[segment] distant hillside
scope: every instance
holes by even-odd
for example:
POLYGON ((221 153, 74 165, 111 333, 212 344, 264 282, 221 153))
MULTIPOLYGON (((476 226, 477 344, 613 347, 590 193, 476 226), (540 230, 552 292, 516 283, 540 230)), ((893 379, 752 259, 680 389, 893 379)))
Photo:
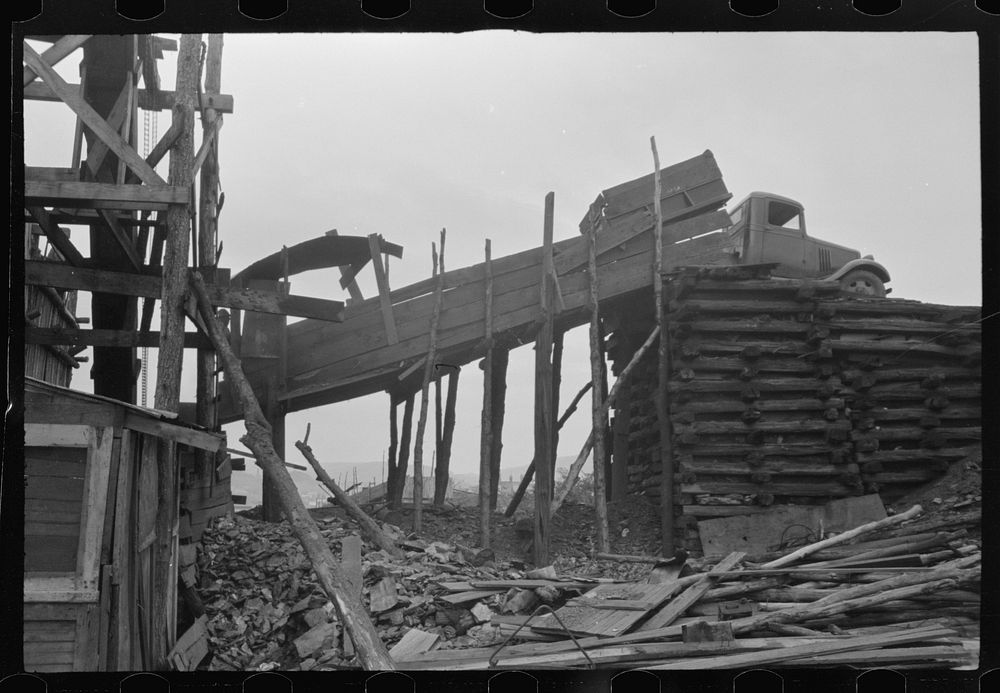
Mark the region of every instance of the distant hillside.
MULTIPOLYGON (((324 468, 337 484, 346 489, 357 482, 361 487, 381 483, 384 479, 384 464, 378 461, 374 462, 323 464, 324 468)), ((246 459, 246 471, 234 471, 231 478, 232 494, 247 496, 247 507, 253 507, 261 503, 262 471, 254 463, 252 459, 246 459)), ((316 479, 313 470, 300 470, 287 468, 308 508, 323 503, 330 494, 316 479)), ((478 491, 478 473, 460 473, 451 475, 454 488, 478 491)), ((501 482, 510 482, 516 487, 520 482, 529 465, 501 467, 501 482)), ((575 456, 559 456, 557 460, 557 470, 568 468, 575 456)))

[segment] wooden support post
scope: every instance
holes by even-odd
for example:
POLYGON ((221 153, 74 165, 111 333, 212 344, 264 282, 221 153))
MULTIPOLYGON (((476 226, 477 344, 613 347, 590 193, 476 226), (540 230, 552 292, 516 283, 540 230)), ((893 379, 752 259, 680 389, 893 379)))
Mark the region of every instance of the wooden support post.
POLYGON ((233 353, 215 317, 200 273, 196 272, 192 274, 192 284, 197 295, 199 309, 225 367, 227 378, 238 392, 243 405, 247 434, 240 440, 253 452, 264 472, 272 481, 292 530, 303 546, 313 566, 320 584, 327 596, 333 603, 340 619, 355 645, 360 663, 367 670, 380 669, 394 670, 395 666, 371 621, 364 606, 353 592, 341 573, 340 568, 315 522, 305 507, 287 470, 274 449, 267 423, 239 362, 233 353))
MULTIPOLYGON (((552 393, 551 410, 553 419, 557 417, 560 404, 560 397, 562 362, 564 343, 564 330, 554 332, 553 338, 552 359, 552 393)), ((558 455, 559 427, 557 423, 552 428, 551 466, 552 472, 552 484, 550 488, 550 498, 554 492, 556 473, 556 462, 558 455)))
POLYGON ((502 436, 505 416, 507 381, 507 373, 509 361, 509 349, 494 347, 491 385, 492 403, 491 407, 492 417, 491 440, 490 479, 491 486, 490 493, 490 509, 495 511, 497 503, 503 442, 502 436))
POLYGON ((535 367, 534 438, 536 466, 534 539, 534 561, 537 566, 544 566, 549 564, 550 514, 552 479, 552 449, 554 424, 552 412, 552 356, 554 300, 552 245, 553 239, 554 193, 550 192, 545 197, 541 291, 541 328, 535 342, 535 367))
MULTIPOLYGON (((171 205, 167 213, 168 232, 163 273, 161 324, 161 341, 158 353, 154 407, 162 411, 179 412, 185 316, 183 308, 188 287, 188 270, 189 214, 188 205, 171 205)), ((169 441, 161 441, 158 447, 158 488, 156 559, 153 580, 152 622, 153 626, 152 659, 158 666, 165 665, 170 644, 166 638, 171 626, 168 621, 174 596, 168 593, 172 573, 177 570, 173 562, 173 527, 177 509, 175 491, 175 445, 169 441)), ((193 107, 198 76, 198 54, 200 47, 200 34, 183 34, 178 55, 176 86, 177 101, 173 117, 183 122, 183 134, 178 140, 171 154, 169 177, 171 186, 190 187, 190 168, 193 151, 193 107)))
POLYGON ((436 478, 436 467, 440 460, 442 454, 443 432, 443 416, 442 395, 443 375, 438 368, 435 367, 434 382, 434 455, 432 463, 431 476, 436 478))
POLYGON ((367 538, 396 559, 404 558, 404 553, 378 526, 360 507, 352 498, 335 483, 318 461, 308 443, 309 432, 307 427, 307 432, 303 441, 296 441, 295 445, 307 460, 317 475, 318 480, 332 492, 336 500, 345 510, 349 516, 356 521, 367 538))
POLYGON ((383 321, 387 342, 390 346, 399 342, 395 323, 388 279, 383 262, 380 241, 377 234, 372 234, 368 236, 371 256, 377 284, 383 321))
POLYGON ((415 397, 415 393, 411 393, 406 396, 404 407, 403 419, 396 473, 397 475, 393 495, 390 499, 390 507, 397 509, 401 508, 409 460, 415 397))
POLYGON ((654 164, 654 213, 656 219, 654 265, 652 275, 655 303, 656 319, 660 334, 658 353, 657 386, 655 399, 660 442, 661 479, 660 484, 661 540, 661 552, 664 557, 674 556, 674 513, 673 492, 674 488, 672 432, 667 399, 667 391, 670 368, 669 363, 669 337, 663 300, 663 282, 661 274, 663 267, 663 218, 661 206, 661 184, 659 159, 654 136, 650 138, 654 164))
MULTIPOLYGON (((257 399, 272 430, 273 443, 278 454, 283 457, 285 453, 285 419, 286 407, 280 396, 284 383, 285 341, 284 337, 287 319, 284 315, 270 314, 248 311, 245 316, 242 335, 241 354, 248 371, 252 375, 257 399)), ((262 480, 262 518, 269 523, 281 521, 280 501, 266 474, 262 480)), ((285 283, 272 280, 249 280, 247 288, 277 293, 282 291, 285 283)))
POLYGON ((432 243, 432 270, 436 280, 433 314, 430 327, 429 344, 421 393, 421 408, 418 421, 414 453, 414 475, 413 492, 414 504, 413 527, 415 532, 421 531, 423 496, 423 439, 427 418, 429 387, 435 368, 437 337, 437 331, 440 319, 443 289, 444 259, 446 232, 442 229, 440 238, 441 242, 441 257, 432 243))
POLYGON ((481 435, 479 487, 480 535, 480 546, 486 548, 490 546, 491 491, 491 465, 493 442, 492 417, 492 393, 493 363, 495 351, 493 340, 493 283, 491 249, 491 239, 485 239, 485 336, 487 351, 483 361, 483 402, 481 420, 481 435))
MULTIPOLYGON (((198 253, 202 266, 216 267, 218 227, 219 164, 218 159, 219 135, 217 131, 209 146, 200 174, 198 253)), ((197 381, 196 410, 196 424, 212 430, 216 428, 216 362, 214 350, 199 349, 196 356, 197 381)), ((221 90, 221 73, 223 38, 222 34, 209 34, 205 63, 205 91, 218 94, 221 90)), ((218 116, 215 109, 209 107, 204 110, 202 116, 203 137, 208 137, 218 116)), ((196 454, 201 470, 208 470, 214 463, 214 456, 199 449, 196 454)), ((211 282, 217 283, 214 275, 211 282)))
POLYGON ((392 500, 395 496, 395 490, 397 482, 397 459, 399 452, 399 441, 397 416, 399 400, 397 396, 390 393, 390 443, 388 453, 388 467, 386 481, 386 501, 391 504, 392 500))
MULTIPOLYGON (((536 464, 536 459, 533 458, 528 467, 516 491, 505 512, 505 516, 510 517, 514 514, 534 476, 536 464)), ((556 427, 557 431, 561 429, 569 418, 576 410, 579 402, 582 398, 593 386, 593 382, 588 382, 578 392, 558 421, 556 427)))
POLYGON ((441 507, 446 499, 450 473, 450 459, 456 421, 457 393, 460 371, 456 366, 449 375, 448 382, 448 388, 444 411, 443 431, 441 448, 437 458, 434 502, 435 506, 441 507))
POLYGON ((602 552, 610 552, 609 532, 605 488, 605 436, 607 425, 607 410, 604 406, 604 350, 600 330, 599 299, 596 254, 596 229, 592 225, 587 233, 589 253, 588 266, 591 312, 589 336, 592 385, 592 417, 594 460, 594 492, 597 527, 597 538, 598 550, 602 552))

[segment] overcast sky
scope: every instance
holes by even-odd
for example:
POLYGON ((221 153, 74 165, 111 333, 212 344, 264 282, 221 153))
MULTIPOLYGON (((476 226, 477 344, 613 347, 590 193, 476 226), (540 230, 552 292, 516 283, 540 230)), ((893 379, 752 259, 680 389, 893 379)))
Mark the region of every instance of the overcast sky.
MULTIPOLYGON (((572 237, 587 207, 601 190, 652 171, 649 137, 656 136, 662 166, 712 150, 735 201, 754 190, 772 191, 802 201, 810 234, 874 255, 892 274, 893 297, 960 305, 981 304, 979 133, 977 39, 973 33, 849 34, 532 34, 520 32, 475 32, 458 35, 226 35, 221 88, 236 101, 220 135, 221 178, 226 200, 220 221, 223 266, 237 271, 256 259, 334 228, 349 236, 377 233, 405 247, 403 260, 392 259, 390 281, 395 288, 430 276, 430 244, 447 227, 446 263, 449 270, 483 261, 483 240, 490 237, 495 258, 541 244, 544 195, 555 191, 555 240, 572 237)), ((388 396, 382 394, 287 416, 290 461, 307 422, 314 424, 310 442, 323 462, 379 461, 388 445, 388 396)), ((530 346, 512 352, 503 465, 519 467, 532 459, 532 352, 530 346)), ((72 119, 62 104, 29 104, 26 110, 26 164, 68 166, 72 141, 72 119)), ((478 465, 482 373, 472 364, 463 370, 452 468, 469 473, 478 465)), ((563 370, 563 402, 589 379, 586 327, 568 333, 563 370)), ((293 293, 343 299, 335 268, 293 277, 293 293)), ((586 407, 562 431, 559 455, 576 455, 590 427, 586 407)), ((358 280, 366 296, 376 293, 370 268, 358 280)), ((161 78, 172 85, 174 61, 160 61, 161 78)), ((193 399, 193 363, 185 369, 186 399, 193 399)), ((59 71, 76 82, 76 60, 69 58, 59 71)), ((90 390, 89 375, 80 372, 73 386, 90 390)), ((159 116, 159 133, 167 130, 169 114, 159 116)), ((242 433, 242 426, 230 426, 231 443, 242 433)))

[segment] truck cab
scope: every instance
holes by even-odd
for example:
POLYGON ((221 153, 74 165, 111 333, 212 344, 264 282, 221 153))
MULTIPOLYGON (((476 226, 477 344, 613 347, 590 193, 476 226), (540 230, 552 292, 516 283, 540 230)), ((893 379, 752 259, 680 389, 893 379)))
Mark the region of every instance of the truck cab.
POLYGON ((753 192, 728 212, 732 223, 728 230, 738 252, 740 264, 778 263, 772 273, 777 277, 834 279, 840 281, 843 292, 883 298, 889 291, 884 286, 890 279, 887 270, 870 256, 862 258, 859 251, 815 238, 807 235, 803 205, 789 198, 765 192, 753 192))

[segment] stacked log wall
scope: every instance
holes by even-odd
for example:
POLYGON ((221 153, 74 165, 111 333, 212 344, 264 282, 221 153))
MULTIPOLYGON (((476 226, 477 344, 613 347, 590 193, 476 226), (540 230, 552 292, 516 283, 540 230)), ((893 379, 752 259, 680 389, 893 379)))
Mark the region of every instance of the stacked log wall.
MULTIPOLYGON (((819 504, 834 498, 877 492, 888 502, 917 485, 932 480, 975 450, 981 439, 980 308, 934 305, 909 300, 842 297, 836 281, 774 279, 754 268, 690 268, 667 278, 672 366, 668 388, 674 443, 676 544, 699 552, 697 520, 756 511, 774 504, 819 504)), ((628 493, 658 497, 660 486, 659 438, 653 397, 657 381, 655 358, 646 357, 629 382, 628 493)), ((620 328, 622 334, 643 330, 632 321, 620 328)))

